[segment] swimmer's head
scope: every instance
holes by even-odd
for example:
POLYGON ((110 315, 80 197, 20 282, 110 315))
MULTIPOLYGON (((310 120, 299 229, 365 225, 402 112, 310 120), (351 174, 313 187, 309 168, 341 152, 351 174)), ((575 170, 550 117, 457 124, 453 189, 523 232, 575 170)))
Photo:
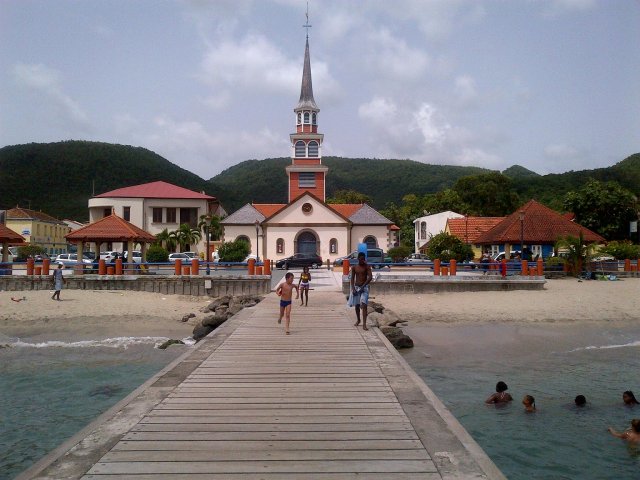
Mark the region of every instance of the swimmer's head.
POLYGON ((574 401, 576 406, 585 406, 586 404, 586 399, 584 395, 577 395, 574 401))
POLYGON ((523 398, 522 403, 526 407, 535 407, 535 400, 533 396, 529 395, 525 395, 523 398))
POLYGON ((505 382, 501 381, 499 381, 496 385, 496 392, 501 393, 507 390, 508 388, 507 384, 505 382))
POLYGON ((627 405, 639 404, 638 400, 637 400, 632 391, 628 390, 630 391, 625 391, 623 394, 623 402, 627 405))

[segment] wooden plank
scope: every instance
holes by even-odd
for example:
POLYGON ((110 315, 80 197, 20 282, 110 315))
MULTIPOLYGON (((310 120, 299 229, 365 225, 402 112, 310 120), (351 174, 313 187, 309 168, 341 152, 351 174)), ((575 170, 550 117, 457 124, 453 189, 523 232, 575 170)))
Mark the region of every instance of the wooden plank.
POLYGON ((387 472, 391 474, 399 472, 415 473, 422 472, 438 472, 431 460, 406 460, 369 460, 365 461, 341 460, 267 461, 240 461, 236 462, 228 461, 206 462, 130 462, 98 463, 87 473, 128 474, 143 474, 156 473, 160 474, 183 473, 207 473, 211 472, 224 473, 249 473, 258 471, 268 473, 315 473, 324 472, 331 473, 354 472, 387 472))
POLYGON ((340 460, 430 460, 426 451, 422 449, 413 450, 346 450, 272 451, 238 451, 234 452, 206 451, 177 451, 173 452, 161 451, 139 451, 135 450, 127 451, 111 451, 104 456, 101 461, 105 463, 142 461, 151 462, 167 461, 165 462, 187 462, 218 461, 225 460, 236 461, 295 460, 299 461, 310 460, 325 460, 329 459, 340 460))
POLYGON ((356 423, 403 423, 408 421, 405 415, 387 415, 383 416, 377 415, 365 416, 339 415, 306 417, 302 416, 290 417, 286 415, 275 415, 275 414, 256 416, 237 416, 233 415, 215 416, 202 415, 192 416, 186 415, 178 417, 170 415, 156 415, 153 411, 142 419, 140 423, 171 424, 187 424, 192 423, 205 424, 209 423, 218 424, 264 424, 268 423, 285 424, 318 424, 341 423, 353 424, 356 423))
MULTIPOLYGON (((385 408, 371 409, 348 408, 336 409, 327 407, 310 409, 300 408, 291 408, 278 412, 281 416, 292 417, 301 416, 309 418, 315 416, 336 416, 340 415, 357 416, 399 416, 404 414, 401 408, 398 405, 385 408)), ((198 409, 185 409, 181 410, 164 408, 159 404, 149 415, 177 417, 186 416, 227 416, 231 414, 228 410, 198 409)), ((237 410, 233 411, 233 416, 237 417, 250 416, 274 416, 277 414, 273 409, 267 409, 253 408, 255 409, 237 410)))
MULTIPOLYGON (((344 472, 338 473, 289 473, 280 472, 276 473, 241 473, 237 474, 227 473, 194 473, 184 474, 180 473, 162 474, 136 474, 133 480, 390 480, 389 473, 377 473, 373 472, 361 473, 344 472)), ((394 472, 391 480, 443 480, 439 473, 416 473, 394 472)), ((116 474, 101 475, 96 473, 83 476, 82 480, 132 480, 131 476, 127 474, 122 475, 116 474)))
POLYGON ((207 432, 271 432, 275 431, 302 432, 314 432, 318 431, 331 432, 379 431, 380 430, 390 431, 399 430, 405 430, 414 431, 413 426, 408 422, 399 422, 395 423, 356 423, 286 424, 269 423, 265 424, 252 423, 248 424, 240 423, 230 424, 208 423, 181 423, 177 424, 165 423, 139 423, 133 427, 131 431, 152 432, 178 432, 189 431, 194 432, 198 431, 207 432))
POLYGON ((335 401, 331 402, 309 403, 305 402, 291 403, 280 403, 276 402, 262 403, 244 403, 228 404, 212 402, 180 402, 173 400, 164 400, 156 409, 183 410, 197 410, 206 409, 209 411, 224 410, 241 411, 255 409, 262 409, 263 411, 278 410, 283 410, 287 412, 290 410, 302 410, 309 412, 318 409, 329 409, 333 410, 342 409, 351 409, 356 408, 360 405, 368 410, 385 409, 393 408, 394 410, 398 408, 396 402, 387 402, 371 401, 367 403, 361 401, 351 402, 339 402, 335 401))
POLYGON ((339 450, 343 449, 364 450, 388 450, 419 449, 424 448, 419 440, 359 440, 337 441, 330 440, 300 441, 275 440, 271 441, 242 441, 230 442, 225 440, 221 441, 131 441, 122 440, 115 445, 113 450, 159 450, 174 451, 185 450, 189 451, 202 450, 231 451, 252 450, 262 451, 285 450, 339 450))
POLYGON ((304 441, 329 440, 343 441, 348 440, 411 440, 418 439, 417 433, 407 430, 395 431, 377 430, 379 431, 355 431, 333 432, 322 431, 316 432, 311 431, 305 432, 288 431, 284 432, 271 431, 267 432, 192 432, 188 431, 166 432, 145 432, 135 431, 125 434, 123 438, 124 441, 220 441, 224 440, 233 441, 245 441, 300 440, 304 441))
MULTIPOLYGON (((238 396, 213 396, 209 394, 192 393, 179 395, 173 394, 162 403, 175 405, 182 404, 188 404, 192 405, 201 404, 214 404, 218 406, 226 405, 230 405, 234 406, 251 404, 258 405, 267 405, 271 404, 284 405, 302 404, 307 405, 334 404, 338 402, 342 404, 349 403, 365 404, 369 405, 373 403, 388 403, 398 401, 394 395, 377 393, 354 396, 347 395, 341 396, 336 395, 324 398, 316 396, 310 397, 304 392, 300 392, 299 395, 292 394, 285 396, 275 396, 271 397, 253 396, 250 398, 238 396)), ((256 395, 261 393, 256 392, 256 395)))

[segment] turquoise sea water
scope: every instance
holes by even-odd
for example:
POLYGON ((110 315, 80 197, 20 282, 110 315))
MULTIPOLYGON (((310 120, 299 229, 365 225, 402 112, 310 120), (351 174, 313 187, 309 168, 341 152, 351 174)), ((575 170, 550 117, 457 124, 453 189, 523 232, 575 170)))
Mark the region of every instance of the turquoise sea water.
POLYGON ((624 390, 633 390, 640 398, 640 325, 560 325, 494 325, 446 327, 440 326, 406 329, 416 342, 416 347, 402 355, 445 404, 509 479, 640 479, 640 446, 631 446, 607 433, 607 427, 612 426, 619 431, 629 428, 631 419, 640 417, 640 405, 630 409, 622 404, 621 395, 624 390), (515 401, 503 408, 485 405, 484 401, 494 390, 498 379, 506 382, 515 401), (525 413, 520 401, 525 394, 534 395, 538 409, 536 413, 525 413), (576 394, 585 394, 589 405, 581 410, 572 406, 576 394))
POLYGON ((18 341, 0 337, 0 390, 0 479, 11 479, 84 427, 100 414, 112 406, 185 351, 183 346, 160 350, 153 347, 161 338, 149 337, 119 338, 92 341, 31 343, 27 340, 18 341))

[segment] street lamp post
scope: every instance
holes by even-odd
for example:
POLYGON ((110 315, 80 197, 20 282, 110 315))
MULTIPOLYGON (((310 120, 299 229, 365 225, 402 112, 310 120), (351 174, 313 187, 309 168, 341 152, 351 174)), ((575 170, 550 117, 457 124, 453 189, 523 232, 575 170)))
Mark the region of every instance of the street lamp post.
POLYGON ((523 239, 524 237, 524 222, 525 212, 520 210, 519 214, 520 226, 520 256, 522 260, 524 253, 523 239))
POLYGON ((257 219, 255 222, 256 238, 256 262, 259 262, 259 246, 258 248, 259 234, 260 223, 257 219))
POLYGON ((205 227, 206 241, 206 275, 210 275, 210 235, 211 219, 212 219, 211 215, 206 215, 205 218, 206 223, 205 227))

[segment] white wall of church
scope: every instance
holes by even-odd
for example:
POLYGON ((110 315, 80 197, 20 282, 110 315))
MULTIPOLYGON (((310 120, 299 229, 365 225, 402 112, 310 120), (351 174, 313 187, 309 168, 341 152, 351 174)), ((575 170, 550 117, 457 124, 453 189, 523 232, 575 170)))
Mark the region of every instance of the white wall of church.
POLYGON ((374 226, 376 225, 365 225, 363 226, 354 226, 352 230, 352 245, 350 251, 357 250, 358 243, 363 243, 364 238, 368 236, 373 236, 376 238, 378 247, 386 251, 389 247, 389 233, 386 225, 374 226))
POLYGON ((248 238, 250 243, 250 255, 256 255, 256 239, 258 242, 258 247, 260 254, 260 258, 262 258, 262 236, 261 238, 262 231, 260 231, 257 240, 256 237, 256 233, 255 226, 251 225, 224 225, 224 235, 223 242, 233 242, 239 237, 244 236, 248 238))
POLYGON ((307 231, 314 233, 319 242, 317 252, 325 262, 328 259, 332 261, 339 256, 343 256, 349 253, 348 246, 348 235, 346 226, 312 226, 306 227, 295 226, 283 227, 267 227, 267 258, 276 260, 290 256, 295 254, 295 242, 300 232, 307 231), (278 239, 282 239, 284 244, 284 249, 282 253, 277 252, 277 243, 278 239), (337 250, 334 254, 330 250, 330 245, 331 239, 336 239, 337 246, 337 250))

